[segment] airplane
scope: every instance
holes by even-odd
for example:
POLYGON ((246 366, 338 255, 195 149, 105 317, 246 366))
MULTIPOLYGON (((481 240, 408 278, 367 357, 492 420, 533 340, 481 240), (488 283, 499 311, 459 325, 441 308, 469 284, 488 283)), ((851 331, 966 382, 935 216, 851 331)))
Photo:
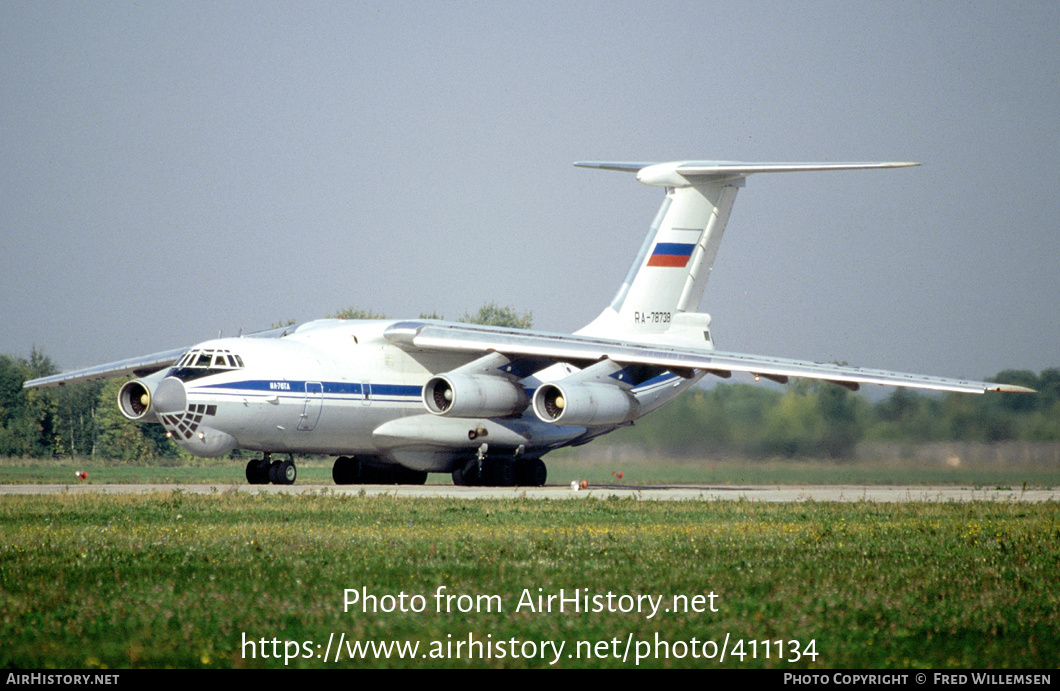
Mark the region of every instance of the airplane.
POLYGON ((245 466, 248 483, 292 485, 298 476, 293 454, 335 455, 332 476, 336 484, 423 484, 430 473, 450 473, 455 485, 542 486, 548 478, 543 456, 558 448, 582 445, 651 413, 707 375, 729 378, 735 371, 785 384, 792 376, 828 381, 856 390, 863 383, 955 392, 1034 392, 1025 387, 728 352, 715 349, 710 314, 697 312, 738 191, 752 174, 904 168, 918 163, 750 163, 723 161, 627 162, 575 162, 585 168, 634 173, 639 183, 663 189, 664 199, 615 297, 594 320, 573 335, 432 320, 319 320, 245 336, 213 339, 196 345, 27 381, 27 389, 133 375, 117 395, 121 412, 132 421, 161 424, 177 445, 196 456, 219 457, 238 449, 262 453, 245 466))

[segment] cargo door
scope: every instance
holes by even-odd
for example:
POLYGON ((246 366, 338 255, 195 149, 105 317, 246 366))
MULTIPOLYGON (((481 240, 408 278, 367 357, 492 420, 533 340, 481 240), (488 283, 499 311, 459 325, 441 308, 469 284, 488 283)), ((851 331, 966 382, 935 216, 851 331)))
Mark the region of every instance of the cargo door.
POLYGON ((321 414, 323 397, 323 387, 321 382, 306 382, 305 387, 305 391, 306 395, 298 426, 299 431, 312 431, 315 427, 321 414))

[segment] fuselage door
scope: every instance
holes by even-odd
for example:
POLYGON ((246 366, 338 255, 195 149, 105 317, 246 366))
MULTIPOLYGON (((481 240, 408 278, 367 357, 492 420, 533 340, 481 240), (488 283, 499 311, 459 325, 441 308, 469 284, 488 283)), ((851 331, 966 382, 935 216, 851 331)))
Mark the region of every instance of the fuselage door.
POLYGON ((322 383, 318 382, 306 382, 305 387, 306 396, 298 427, 299 431, 310 431, 314 429, 318 421, 322 409, 323 389, 322 383))

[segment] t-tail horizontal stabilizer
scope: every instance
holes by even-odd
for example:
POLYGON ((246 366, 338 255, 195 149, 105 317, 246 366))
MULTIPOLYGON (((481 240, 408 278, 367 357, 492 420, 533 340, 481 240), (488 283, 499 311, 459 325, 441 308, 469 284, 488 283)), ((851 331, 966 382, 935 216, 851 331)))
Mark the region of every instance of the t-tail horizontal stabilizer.
POLYGON ((813 162, 791 163, 759 163, 716 161, 686 161, 657 163, 645 162, 586 162, 575 162, 575 166, 636 173, 637 180, 649 186, 679 187, 692 185, 694 180, 700 178, 712 178, 717 179, 738 178, 759 173, 808 172, 897 168, 919 166, 917 162, 843 162, 835 163, 813 162))

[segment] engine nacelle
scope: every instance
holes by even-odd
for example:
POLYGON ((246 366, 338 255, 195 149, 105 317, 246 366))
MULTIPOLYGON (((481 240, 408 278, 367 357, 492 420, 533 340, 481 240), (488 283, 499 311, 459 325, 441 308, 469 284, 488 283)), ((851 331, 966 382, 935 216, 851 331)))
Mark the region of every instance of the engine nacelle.
POLYGON ((153 382, 143 379, 136 379, 123 385, 118 394, 118 402, 119 408, 123 415, 131 420, 145 422, 157 422, 157 418, 152 409, 152 402, 154 390, 157 386, 157 382, 153 382))
POLYGON ((618 386, 606 384, 592 383, 577 384, 549 383, 538 387, 533 399, 533 409, 538 418, 545 422, 568 425, 583 426, 594 426, 619 424, 633 420, 639 404, 633 396, 618 386))
POLYGON ((423 390, 423 401, 427 409, 433 414, 450 417, 503 417, 520 414, 529 405, 529 397, 520 385, 498 376, 484 375, 463 375, 450 373, 434 377, 428 381, 423 390))

